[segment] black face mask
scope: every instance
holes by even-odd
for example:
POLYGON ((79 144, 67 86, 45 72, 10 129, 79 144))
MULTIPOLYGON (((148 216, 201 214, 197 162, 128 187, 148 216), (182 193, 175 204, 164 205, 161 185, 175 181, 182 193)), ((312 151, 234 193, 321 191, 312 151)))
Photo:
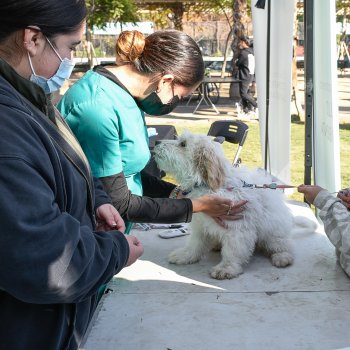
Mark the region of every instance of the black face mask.
POLYGON ((173 97, 168 103, 164 104, 159 97, 156 92, 152 92, 149 96, 142 100, 135 99, 136 103, 137 103, 138 107, 146 113, 150 115, 158 116, 167 114, 173 111, 178 104, 180 100, 178 96, 173 96, 173 97))

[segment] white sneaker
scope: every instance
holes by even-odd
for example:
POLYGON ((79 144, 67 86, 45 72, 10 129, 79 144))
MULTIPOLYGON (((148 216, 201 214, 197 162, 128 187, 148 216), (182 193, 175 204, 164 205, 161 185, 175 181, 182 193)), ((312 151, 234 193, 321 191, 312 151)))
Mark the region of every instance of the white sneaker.
POLYGON ((249 111, 247 114, 250 120, 257 120, 259 119, 258 115, 258 111, 256 110, 254 111, 249 111))
POLYGON ((237 114, 237 116, 240 120, 247 121, 251 120, 249 113, 246 113, 242 111, 241 112, 237 114))

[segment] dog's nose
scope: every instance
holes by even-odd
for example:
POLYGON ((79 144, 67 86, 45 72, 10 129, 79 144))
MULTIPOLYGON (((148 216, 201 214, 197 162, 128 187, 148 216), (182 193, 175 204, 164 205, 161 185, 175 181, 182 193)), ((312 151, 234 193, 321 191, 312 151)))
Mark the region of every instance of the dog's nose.
POLYGON ((156 140, 155 143, 155 145, 159 145, 162 141, 160 140, 156 140))

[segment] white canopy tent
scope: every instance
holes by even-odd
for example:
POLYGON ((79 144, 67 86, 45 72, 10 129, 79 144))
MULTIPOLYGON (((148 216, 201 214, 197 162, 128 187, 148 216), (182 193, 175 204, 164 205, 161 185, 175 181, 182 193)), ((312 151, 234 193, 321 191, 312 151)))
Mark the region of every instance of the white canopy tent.
MULTIPOLYGON (((311 169, 314 170, 314 182, 332 192, 340 189, 340 170, 338 109, 336 75, 336 35, 335 0, 304 0, 305 46, 305 113, 306 117, 305 140, 305 183, 312 183, 311 169)), ((295 0, 260 0, 252 3, 254 46, 257 67, 256 70, 261 144, 265 169, 286 183, 290 183, 290 134, 291 128, 290 119, 291 75, 293 32, 293 21, 295 5, 295 0), (260 8, 254 7, 257 2, 260 8)))
POLYGON ((313 59, 314 87, 313 119, 314 161, 314 175, 315 183, 326 188, 331 192, 336 192, 341 188, 340 173, 340 156, 339 133, 338 102, 337 79, 337 61, 336 28, 335 0, 314 1, 313 22, 314 55, 313 59))

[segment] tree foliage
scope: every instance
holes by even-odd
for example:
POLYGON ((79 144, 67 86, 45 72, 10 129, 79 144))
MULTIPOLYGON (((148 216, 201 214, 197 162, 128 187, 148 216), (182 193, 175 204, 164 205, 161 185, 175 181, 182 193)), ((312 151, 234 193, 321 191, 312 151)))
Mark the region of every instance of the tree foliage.
POLYGON ((87 0, 86 3, 89 10, 89 14, 87 22, 89 27, 92 28, 94 25, 101 28, 105 27, 108 22, 136 22, 138 19, 137 12, 137 8, 133 1, 134 0, 87 0))
POLYGON ((350 5, 350 0, 336 0, 336 6, 337 10, 344 9, 344 8, 348 8, 350 5))
POLYGON ((195 4, 191 4, 190 3, 189 8, 192 12, 201 13, 209 13, 207 12, 215 13, 219 14, 224 12, 225 11, 232 9, 233 5, 233 0, 198 0, 195 4))
POLYGON ((337 0, 336 2, 337 18, 337 22, 349 22, 350 12, 350 0, 337 0))
POLYGON ((176 2, 168 3, 170 2, 148 3, 144 0, 141 5, 143 10, 147 10, 140 13, 140 17, 144 20, 150 21, 154 22, 157 28, 165 28, 169 27, 169 22, 174 22, 175 29, 182 30, 182 18, 183 14, 187 9, 187 3, 176 2))

